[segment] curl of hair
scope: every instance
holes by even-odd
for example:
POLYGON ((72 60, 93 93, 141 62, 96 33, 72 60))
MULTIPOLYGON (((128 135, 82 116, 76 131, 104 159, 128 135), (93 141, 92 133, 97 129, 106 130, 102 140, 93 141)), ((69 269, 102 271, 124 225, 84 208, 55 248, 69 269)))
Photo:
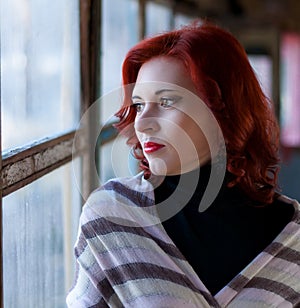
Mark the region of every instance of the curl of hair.
MULTIPOLYGON (((191 77, 201 98, 211 110, 216 118, 222 130, 225 139, 227 154, 227 169, 233 176, 233 180, 227 185, 232 186, 237 185, 253 200, 263 203, 272 203, 277 185, 279 128, 270 102, 264 94, 242 46, 229 32, 214 25, 206 22, 202 24, 196 22, 188 26, 145 39, 129 50, 123 63, 122 72, 124 91, 124 99, 123 106, 116 115, 120 120, 116 126, 119 130, 123 130, 134 121, 135 111, 131 106, 131 97, 133 86, 127 86, 135 83, 140 67, 146 62, 155 57, 162 56, 173 57, 182 61, 191 77)), ((138 139, 132 131, 127 137, 129 145, 138 145, 138 139)), ((150 174, 147 162, 143 156, 141 160, 141 168, 150 174)))

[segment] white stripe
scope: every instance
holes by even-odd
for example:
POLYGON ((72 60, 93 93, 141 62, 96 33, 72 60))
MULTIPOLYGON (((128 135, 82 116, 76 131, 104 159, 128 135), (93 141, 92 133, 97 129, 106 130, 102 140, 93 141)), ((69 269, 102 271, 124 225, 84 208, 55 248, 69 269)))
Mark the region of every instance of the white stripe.
MULTIPOLYGON (((272 261, 267 267, 262 269, 257 276, 258 277, 269 279, 276 282, 282 283, 293 289, 297 292, 300 292, 300 267, 290 262, 287 266, 285 261, 285 265, 290 269, 289 273, 287 269, 282 266, 278 267, 278 263, 277 262, 277 267, 272 261), (294 271, 293 273, 291 272, 294 271)), ((278 262, 282 264, 284 263, 282 262, 278 262)))
POLYGON ((274 242, 278 242, 282 244, 287 247, 291 248, 299 252, 300 254, 300 225, 294 222, 290 222, 275 239, 274 242))
POLYGON ((176 307, 180 308, 185 307, 194 308, 203 307, 210 307, 202 295, 194 292, 188 288, 175 283, 158 279, 141 279, 137 280, 129 281, 124 284, 113 287, 123 303, 127 303, 126 307, 176 307), (163 306, 164 301, 169 304, 170 299, 174 303, 174 302, 179 304, 176 306, 163 306), (139 297, 141 300, 140 304, 143 303, 143 306, 138 306, 135 304, 133 304, 139 297), (153 304, 156 299, 161 304, 158 306, 153 306, 153 304))
POLYGON ((162 266, 171 270, 176 271, 184 275, 184 272, 179 268, 186 266, 177 263, 186 263, 186 261, 182 261, 175 258, 170 257, 166 254, 164 254, 154 251, 146 250, 142 248, 126 248, 126 252, 124 249, 118 249, 111 251, 102 253, 97 256, 98 262, 100 263, 103 270, 108 270, 121 265, 125 265, 129 263, 137 263, 135 262, 144 263, 148 263, 159 266, 162 266))
POLYGON ((253 288, 248 288, 241 291, 226 308, 292 308, 293 305, 277 294, 265 290, 253 288))
POLYGON ((155 251, 165 254, 165 253, 158 245, 153 239, 145 237, 144 236, 131 233, 119 232, 111 232, 111 233, 100 235, 93 238, 88 239, 87 241, 89 245, 96 254, 115 251, 123 249, 131 248, 140 248, 146 250, 155 251))
POLYGON ((98 303, 101 299, 102 297, 98 290, 94 287, 89 278, 86 274, 84 270, 80 267, 80 272, 76 282, 76 284, 72 290, 68 293, 66 300, 68 307, 86 307, 91 306, 98 303))

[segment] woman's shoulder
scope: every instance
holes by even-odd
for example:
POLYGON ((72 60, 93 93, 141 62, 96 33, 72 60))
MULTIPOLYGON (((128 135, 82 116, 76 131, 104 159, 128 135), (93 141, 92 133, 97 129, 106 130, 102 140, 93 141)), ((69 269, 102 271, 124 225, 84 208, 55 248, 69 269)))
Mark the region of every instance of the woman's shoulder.
POLYGON ((102 185, 97 189, 94 192, 94 193, 100 190, 110 190, 117 187, 122 186, 129 188, 134 191, 143 191, 148 192, 146 191, 152 190, 152 186, 150 182, 144 178, 144 176, 143 172, 141 172, 137 174, 132 176, 125 177, 121 177, 113 178, 109 180, 102 185))
POLYGON ((153 194, 153 187, 151 183, 145 179, 142 172, 136 175, 127 177, 112 178, 101 185, 91 193, 87 201, 90 205, 91 202, 99 200, 100 195, 102 199, 105 195, 118 198, 121 197, 126 198, 130 200, 136 196, 152 198, 151 197, 153 194))
POLYGON ((278 194, 276 197, 276 199, 284 203, 288 204, 292 204, 297 209, 299 209, 299 201, 286 195, 282 194, 278 194))
POLYGON ((134 222, 145 224, 145 220, 148 219, 150 214, 151 218, 155 216, 153 187, 152 183, 144 179, 142 172, 136 175, 131 177, 114 178, 109 180, 92 192, 83 206, 82 215, 82 223, 97 219, 110 219, 110 220, 120 224, 122 219, 122 225, 126 219, 131 226, 134 222))
POLYGON ((293 213, 292 221, 299 223, 300 223, 300 206, 299 201, 296 200, 283 194, 278 194, 274 201, 274 203, 280 206, 280 207, 284 207, 288 209, 293 213))

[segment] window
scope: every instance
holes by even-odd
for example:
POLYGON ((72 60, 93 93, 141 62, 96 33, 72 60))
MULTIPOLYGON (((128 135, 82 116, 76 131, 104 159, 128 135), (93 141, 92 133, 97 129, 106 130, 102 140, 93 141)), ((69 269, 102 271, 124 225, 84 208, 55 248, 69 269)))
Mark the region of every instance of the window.
MULTIPOLYGON (((121 105, 121 70, 122 62, 129 48, 139 41, 138 27, 139 23, 138 16, 138 0, 104 0, 102 3, 102 49, 103 51, 101 60, 102 66, 102 87, 101 100, 99 100, 102 126, 112 123, 114 120, 113 115, 121 105)), ((101 170, 99 176, 103 182, 111 178, 128 175, 128 147, 125 146, 123 141, 123 147, 118 149, 118 153, 124 153, 119 156, 120 168, 113 166, 111 154, 115 148, 114 142, 110 142, 101 147, 100 160, 101 170)), ((118 144, 122 147, 122 141, 118 144)))
POLYGON ((249 54, 248 56, 250 63, 254 70, 260 83, 265 94, 269 99, 272 99, 272 69, 273 71, 272 63, 272 59, 269 55, 265 54, 249 54))
POLYGON ((294 148, 300 146, 300 121, 299 123, 300 115, 300 93, 299 89, 300 73, 300 35, 296 33, 286 33, 282 35, 281 48, 281 69, 282 73, 281 86, 281 128, 282 132, 281 137, 281 141, 284 146, 294 148))
POLYGON ((74 274, 73 263, 73 246, 76 234, 81 200, 73 177, 71 164, 69 163, 11 194, 4 198, 3 203, 3 245, 4 291, 4 307, 64 307, 66 291, 70 288, 74 274))
POLYGON ((42 2, 30 0, 2 0, 0 8, 1 32, 1 102, 2 176, 1 249, 2 260, 0 269, 2 290, 0 307, 64 307, 66 290, 70 288, 74 276, 73 247, 78 226, 78 220, 82 202, 78 187, 80 182, 81 158, 75 158, 71 164, 74 132, 80 117, 80 16, 79 1, 55 0, 42 2), (72 170, 76 170, 76 181, 72 170))
POLYGON ((195 17, 191 17, 183 14, 181 13, 177 13, 174 18, 174 27, 176 28, 180 28, 185 25, 188 24, 195 19, 196 19, 195 17))
POLYGON ((2 113, 2 141, 3 149, 19 146, 38 138, 72 128, 78 122, 80 105, 79 64, 79 10, 77 1, 72 2, 56 0, 45 2, 18 0, 2 0, 1 5, 1 91, 2 113))
POLYGON ((146 3, 146 36, 149 36, 163 32, 171 29, 172 22, 172 18, 173 18, 171 10, 168 6, 155 3, 156 2, 150 2, 150 1, 146 3))

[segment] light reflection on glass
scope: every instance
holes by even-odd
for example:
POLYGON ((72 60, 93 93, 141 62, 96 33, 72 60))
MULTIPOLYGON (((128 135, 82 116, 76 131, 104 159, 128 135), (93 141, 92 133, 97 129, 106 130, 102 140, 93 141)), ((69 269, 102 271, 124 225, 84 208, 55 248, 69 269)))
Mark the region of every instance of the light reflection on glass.
POLYGON ((2 149, 6 149, 22 145, 30 141, 60 132, 72 128, 78 123, 80 105, 79 46, 79 2, 63 0, 44 1, 24 0, 2 0, 0 17, 1 27, 1 93, 2 115, 2 149))
MULTIPOLYGON (((4 294, 4 307, 65 307, 65 298, 67 291, 71 286, 74 276, 74 269, 73 248, 77 232, 81 202, 80 195, 74 179, 71 163, 50 173, 29 185, 9 195, 3 199, 3 236, 4 294)), ((73 167, 79 168, 79 161, 73 163, 73 167)))

